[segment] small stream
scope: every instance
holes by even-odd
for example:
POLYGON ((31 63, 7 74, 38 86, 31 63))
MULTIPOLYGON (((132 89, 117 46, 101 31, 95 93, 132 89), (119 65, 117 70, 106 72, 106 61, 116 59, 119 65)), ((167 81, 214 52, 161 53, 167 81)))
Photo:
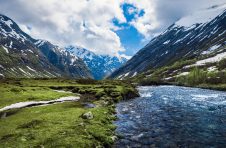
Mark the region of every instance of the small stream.
POLYGON ((121 138, 116 142, 115 147, 222 147, 226 147, 226 92, 215 91, 196 88, 191 88, 175 86, 161 86, 153 87, 138 87, 141 97, 117 104, 117 115, 119 119, 115 123, 117 126, 116 132, 121 138))

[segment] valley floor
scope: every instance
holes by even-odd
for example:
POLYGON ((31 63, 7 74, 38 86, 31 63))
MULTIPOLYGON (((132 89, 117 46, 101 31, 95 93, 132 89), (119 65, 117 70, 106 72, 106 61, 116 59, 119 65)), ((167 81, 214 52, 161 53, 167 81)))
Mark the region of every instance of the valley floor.
POLYGON ((43 101, 55 100, 63 97, 72 96, 80 99, 73 101, 67 101, 62 103, 45 105, 32 107, 32 106, 24 108, 7 110, 0 112, 0 147, 75 147, 96 147, 111 146, 116 138, 115 135, 115 127, 112 122, 116 119, 115 112, 115 103, 121 100, 138 96, 138 93, 132 85, 117 81, 104 81, 82 80, 50 79, 22 79, 18 80, 13 79, 9 80, 1 80, 0 87, 0 110, 6 106, 20 102, 43 101))

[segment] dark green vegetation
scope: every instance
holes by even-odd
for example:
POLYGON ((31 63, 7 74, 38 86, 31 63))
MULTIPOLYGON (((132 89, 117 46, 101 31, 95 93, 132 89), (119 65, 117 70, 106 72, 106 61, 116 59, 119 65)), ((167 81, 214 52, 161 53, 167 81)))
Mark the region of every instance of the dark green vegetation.
POLYGON ((66 96, 80 96, 80 100, 75 102, 67 102, 44 106, 29 107, 21 109, 15 109, 6 111, 0 113, 0 147, 77 147, 107 147, 112 145, 115 139, 115 126, 111 123, 116 119, 115 114, 115 108, 114 103, 123 99, 132 98, 139 95, 132 85, 118 81, 71 80, 61 79, 22 79, 18 80, 12 79, 10 80, 1 80, 0 91, 0 108, 18 102, 44 100, 51 100, 66 96), (93 119, 86 119, 82 118, 82 114, 89 112, 90 110, 93 115, 93 119), (58 92, 53 90, 61 90, 70 91, 73 93, 67 92, 58 92), (91 108, 86 106, 88 103, 96 106, 91 108))
POLYGON ((226 59, 222 59, 221 61, 214 63, 206 63, 205 65, 201 65, 197 66, 195 64, 198 59, 195 59, 191 60, 182 60, 174 63, 174 64, 155 69, 152 69, 144 73, 143 73, 132 79, 132 81, 140 84, 141 85, 158 85, 162 84, 177 85, 189 86, 193 87, 210 88, 208 89, 226 90, 226 59))

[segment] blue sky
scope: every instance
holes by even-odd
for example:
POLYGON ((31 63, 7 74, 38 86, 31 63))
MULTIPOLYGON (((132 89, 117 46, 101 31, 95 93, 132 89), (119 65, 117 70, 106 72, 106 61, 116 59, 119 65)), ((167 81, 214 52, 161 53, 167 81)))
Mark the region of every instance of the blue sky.
POLYGON ((147 43, 141 40, 145 39, 144 38, 144 36, 139 33, 133 26, 128 26, 128 27, 122 30, 120 30, 116 31, 117 34, 120 38, 122 44, 126 50, 125 54, 131 56, 133 55, 147 43))
POLYGON ((143 47, 147 42, 146 40, 145 42, 145 37, 141 34, 138 31, 135 27, 129 24, 132 20, 136 19, 136 14, 138 17, 142 17, 144 14, 145 13, 144 10, 136 11, 137 8, 134 5, 126 3, 120 6, 126 19, 126 23, 120 23, 116 20, 118 19, 113 19, 113 23, 117 26, 123 28, 116 31, 115 32, 120 38, 121 43, 122 45, 126 50, 125 54, 131 56, 133 55, 143 47), (132 11, 134 12, 130 12, 130 10, 132 11))

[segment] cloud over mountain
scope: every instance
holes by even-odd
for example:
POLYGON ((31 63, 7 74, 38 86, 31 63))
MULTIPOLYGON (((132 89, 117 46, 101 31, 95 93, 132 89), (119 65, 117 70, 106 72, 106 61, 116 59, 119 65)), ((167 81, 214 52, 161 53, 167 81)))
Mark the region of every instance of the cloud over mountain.
POLYGON ((123 28, 113 23, 114 18, 121 24, 125 24, 133 26, 139 31, 137 32, 141 34, 147 39, 149 39, 163 30, 173 22, 181 17, 190 13, 195 10, 207 7, 216 4, 220 4, 226 1, 224 0, 215 0, 214 2, 211 0, 192 0, 188 1, 184 0, 175 0, 171 1, 161 0, 143 0, 139 1, 135 0, 100 0, 75 0, 31 0, 0 0, 0 13, 4 14, 14 19, 20 24, 21 28, 29 34, 35 37, 49 40, 56 44, 63 46, 68 45, 77 45, 91 50, 97 53, 104 54, 116 55, 126 50, 120 40, 120 36, 116 34, 115 30, 123 28), (127 22, 125 14, 121 6, 127 3, 132 4, 135 8, 129 10, 129 13, 133 13, 137 11, 142 11, 145 13, 136 16, 129 22, 127 22))

